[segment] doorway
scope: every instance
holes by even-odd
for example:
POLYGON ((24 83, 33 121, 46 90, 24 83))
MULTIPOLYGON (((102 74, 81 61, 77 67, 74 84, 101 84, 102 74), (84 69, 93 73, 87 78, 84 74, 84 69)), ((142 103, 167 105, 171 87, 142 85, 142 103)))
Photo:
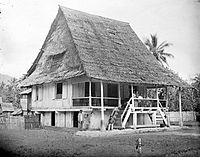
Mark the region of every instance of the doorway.
POLYGON ((51 126, 55 126, 55 111, 54 111, 52 112, 51 113, 51 126))
POLYGON ((77 127, 78 129, 78 113, 80 112, 73 112, 73 127, 77 127))

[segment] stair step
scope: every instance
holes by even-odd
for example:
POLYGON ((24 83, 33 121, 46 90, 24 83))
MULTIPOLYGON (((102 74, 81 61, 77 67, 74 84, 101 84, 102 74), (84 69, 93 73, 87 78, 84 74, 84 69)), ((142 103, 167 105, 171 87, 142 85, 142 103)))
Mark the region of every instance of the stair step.
POLYGON ((123 126, 113 126, 114 129, 120 129, 118 130, 125 129, 121 127, 123 126))
POLYGON ((163 119, 156 119, 156 121, 163 121, 163 119))

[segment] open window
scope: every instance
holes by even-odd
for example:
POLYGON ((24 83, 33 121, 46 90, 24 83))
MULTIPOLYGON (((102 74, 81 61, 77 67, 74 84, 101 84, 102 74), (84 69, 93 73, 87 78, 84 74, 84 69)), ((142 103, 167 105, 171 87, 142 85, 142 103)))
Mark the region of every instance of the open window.
POLYGON ((35 100, 38 101, 39 99, 39 88, 40 87, 36 86, 36 95, 35 100))
POLYGON ((104 97, 118 98, 118 84, 105 83, 103 84, 104 88, 104 97))
POLYGON ((56 86, 56 99, 62 99, 63 89, 63 83, 57 83, 56 86))

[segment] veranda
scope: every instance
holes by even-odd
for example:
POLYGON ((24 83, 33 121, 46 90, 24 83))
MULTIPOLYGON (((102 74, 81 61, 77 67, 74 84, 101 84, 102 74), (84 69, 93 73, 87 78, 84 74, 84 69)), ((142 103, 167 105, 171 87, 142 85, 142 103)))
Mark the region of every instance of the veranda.
POLYGON ((168 87, 166 86, 145 84, 134 84, 113 82, 98 80, 91 80, 93 81, 74 83, 76 84, 72 84, 72 102, 73 107, 88 107, 94 109, 101 109, 101 126, 104 130, 104 110, 112 110, 115 108, 120 108, 121 111, 120 116, 121 124, 122 128, 129 127, 137 128, 138 127, 151 127, 158 126, 158 118, 157 113, 159 112, 160 116, 160 120, 167 124, 167 118, 165 117, 168 106, 168 87))

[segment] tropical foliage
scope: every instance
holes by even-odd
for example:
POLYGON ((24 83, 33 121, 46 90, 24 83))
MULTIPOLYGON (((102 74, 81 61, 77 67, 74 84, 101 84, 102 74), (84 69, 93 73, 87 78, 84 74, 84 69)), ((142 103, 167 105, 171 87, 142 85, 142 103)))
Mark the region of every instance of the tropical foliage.
POLYGON ((194 98, 195 110, 199 112, 200 114, 200 73, 196 75, 193 80, 192 85, 195 89, 194 90, 194 96, 193 94, 194 98))
MULTIPOLYGON (((181 93, 182 111, 192 111, 194 110, 194 106, 193 89, 191 88, 182 88, 181 93)), ((168 91, 169 103, 169 110, 172 111, 179 111, 179 103, 178 88, 176 87, 171 87, 168 89, 169 93, 168 91)))
POLYGON ((20 94, 19 94, 21 91, 20 87, 18 85, 18 80, 14 78, 15 79, 10 80, 8 84, 3 83, 5 82, 0 83, 0 98, 1 96, 4 102, 9 102, 13 103, 13 105, 19 108, 20 106, 20 94))
MULTIPOLYGON (((181 98, 182 100, 182 110, 185 111, 195 111, 200 113, 200 74, 197 74, 193 79, 193 80, 191 84, 194 88, 183 88, 181 92, 182 94, 181 98)), ((171 111, 177 111, 179 110, 178 93, 178 88, 172 87, 170 87, 169 90, 169 107, 171 111)))
POLYGON ((170 46, 172 45, 172 44, 165 41, 163 41, 160 45, 158 42, 158 38, 156 34, 151 35, 153 34, 149 35, 152 37, 150 39, 146 39, 144 43, 145 43, 145 44, 149 50, 155 57, 163 66, 165 65, 169 66, 167 61, 167 57, 173 57, 171 58, 175 57, 170 53, 165 52, 165 49, 170 46))

